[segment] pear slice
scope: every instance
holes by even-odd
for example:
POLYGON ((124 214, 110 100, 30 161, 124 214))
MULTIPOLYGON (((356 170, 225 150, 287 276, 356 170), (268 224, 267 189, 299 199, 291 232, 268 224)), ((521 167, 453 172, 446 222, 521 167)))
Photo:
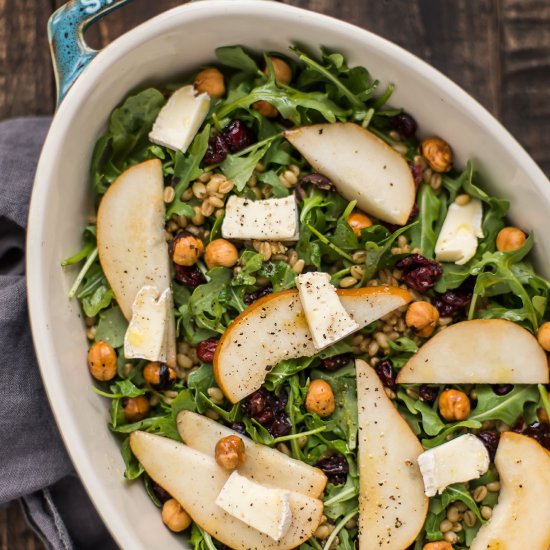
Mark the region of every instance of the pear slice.
POLYGON ((308 465, 301 461, 293 459, 275 449, 256 443, 249 438, 206 417, 186 410, 179 412, 177 419, 177 429, 183 441, 192 448, 214 458, 216 444, 221 438, 233 435, 240 437, 244 442, 246 450, 246 462, 238 469, 241 474, 259 483, 298 492, 311 497, 318 498, 323 492, 327 482, 325 474, 319 469, 308 465))
POLYGON ((428 499, 424 493, 424 485, 417 458, 425 451, 419 441, 386 394, 384 387, 374 369, 361 360, 356 360, 359 431, 359 449, 358 453, 360 485, 359 506, 359 550, 377 550, 384 548, 399 550, 410 547, 425 523, 428 509, 428 499))
POLYGON ((550 512, 550 454, 534 439, 515 433, 508 432, 502 433, 496 455, 495 464, 500 476, 501 489, 498 502, 494 508, 490 520, 481 528, 470 546, 470 550, 516 550, 521 548, 532 550, 547 550, 550 546, 550 523, 548 519, 550 512))
MULTIPOLYGON (((163 199, 164 184, 161 160, 155 159, 138 164, 123 172, 109 188, 100 202, 97 218, 97 243, 100 262, 106 277, 115 295, 117 302, 126 318, 130 320, 132 316, 132 306, 136 297, 142 288, 146 286, 155 287, 160 296, 170 287, 171 276, 169 252, 164 233, 165 207, 163 199)), ((175 321, 172 302, 166 319, 167 349, 167 363, 171 366, 175 366, 176 357, 175 336, 175 321)))
POLYGON ((130 434, 130 444, 132 451, 150 477, 178 501, 196 523, 219 541, 236 550, 289 550, 297 547, 311 537, 320 523, 323 509, 323 501, 295 492, 290 493, 289 501, 292 517, 288 530, 280 540, 276 541, 225 512, 215 502, 230 474, 217 465, 215 459, 176 441, 146 432, 137 431, 130 434))
POLYGON ((478 384, 532 384, 549 382, 548 364, 545 352, 530 332, 511 321, 499 319, 484 319, 465 321, 449 326, 425 343, 416 354, 412 356, 399 373, 397 379, 397 383, 478 384))
POLYGON ((414 204, 416 189, 411 171, 405 159, 391 147, 371 132, 354 123, 345 122, 306 126, 286 131, 285 137, 306 159, 313 168, 330 179, 342 195, 349 200, 357 200, 358 207, 365 212, 389 223, 402 225, 406 224, 414 204))
MULTIPOLYGON (((270 370, 284 359, 315 355, 316 351, 298 294, 298 290, 289 290, 271 294, 257 301, 249 307, 231 323, 223 335, 217 347, 213 365, 216 379, 219 386, 230 401, 235 403, 260 388, 270 370)), ((410 302, 412 298, 408 292, 397 287, 382 286, 347 290, 338 290, 338 295, 344 307, 357 324, 359 329, 410 302)))

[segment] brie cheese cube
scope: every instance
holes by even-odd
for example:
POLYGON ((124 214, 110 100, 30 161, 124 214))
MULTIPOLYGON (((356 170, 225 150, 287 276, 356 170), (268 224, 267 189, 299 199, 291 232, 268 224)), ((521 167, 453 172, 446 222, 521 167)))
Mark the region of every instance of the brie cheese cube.
POLYGON ((185 153, 206 117, 210 106, 210 99, 206 92, 197 96, 192 84, 181 88, 173 93, 164 107, 160 111, 149 135, 150 141, 173 150, 179 150, 185 153))
POLYGON ((315 348, 319 351, 346 337, 360 328, 348 313, 340 301, 335 288, 330 282, 330 274, 321 272, 310 272, 297 277, 296 282, 299 292, 299 296, 312 337, 315 348))
POLYGON ((252 200, 232 195, 226 203, 225 216, 222 225, 222 236, 227 239, 237 239, 244 240, 249 239, 267 241, 297 241, 299 237, 299 227, 298 210, 294 196, 289 196, 285 198, 275 198, 263 200, 252 200))
POLYGON ((289 503, 290 491, 268 487, 250 480, 234 471, 229 477, 215 501, 216 505, 232 516, 242 521, 251 527, 267 535, 277 542, 287 533, 291 523, 292 515, 289 503))
POLYGON ((453 262, 458 265, 462 265, 468 262, 475 255, 478 244, 478 238, 483 238, 482 223, 483 210, 481 201, 472 198, 466 205, 460 205, 454 202, 450 205, 435 246, 436 260, 443 262, 453 262))
POLYGON ((153 286, 144 286, 139 291, 132 306, 132 317, 125 335, 124 346, 124 353, 126 358, 139 358, 154 361, 168 362, 168 355, 172 346, 168 339, 174 335, 171 330, 172 314, 172 295, 169 287, 160 296, 157 288, 153 286))
POLYGON ((442 492, 448 486, 454 483, 465 482, 478 478, 488 470, 490 462, 488 451, 482 442, 474 434, 466 434, 432 449, 427 450, 418 457, 418 462, 424 481, 426 496, 431 497, 442 492))

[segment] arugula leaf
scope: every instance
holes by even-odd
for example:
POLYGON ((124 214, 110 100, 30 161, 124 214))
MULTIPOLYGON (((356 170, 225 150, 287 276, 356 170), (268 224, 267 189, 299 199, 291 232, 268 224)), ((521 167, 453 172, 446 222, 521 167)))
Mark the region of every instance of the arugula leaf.
POLYGON ((225 329, 223 319, 226 309, 222 301, 225 296, 225 289, 232 279, 232 274, 230 269, 222 267, 216 267, 207 272, 210 279, 208 283, 198 286, 192 294, 188 305, 190 314, 194 319, 198 327, 204 328, 216 332, 223 333, 225 329))
POLYGON ((188 151, 184 154, 180 151, 176 152, 174 170, 174 177, 178 182, 175 188, 175 198, 167 209, 166 218, 168 219, 173 215, 180 215, 189 217, 193 216, 195 212, 191 206, 181 200, 182 193, 189 187, 190 183, 201 175, 203 171, 200 168, 200 164, 207 150, 210 133, 210 125, 206 124, 202 131, 196 135, 188 151))
POLYGON ((437 239, 435 228, 440 216, 441 202, 430 185, 423 183, 419 188, 417 198, 417 202, 419 210, 418 218, 421 222, 410 229, 411 248, 420 248, 424 257, 433 259, 435 246, 437 239))
POLYGON ((113 347, 116 348, 123 346, 128 323, 118 305, 110 309, 100 312, 99 319, 95 336, 95 341, 105 341, 113 347))
POLYGON ((273 262, 274 261, 264 262, 257 274, 268 279, 273 287, 274 292, 285 290, 295 287, 295 281, 296 275, 290 266, 285 262, 279 261, 273 262))
POLYGON ((539 394, 536 386, 517 385, 511 392, 502 396, 497 395, 490 386, 484 385, 477 386, 478 402, 467 420, 449 425, 435 437, 431 439, 424 439, 422 442, 425 448, 432 448, 445 442, 449 436, 463 428, 474 429, 479 429, 484 421, 499 420, 510 426, 514 425, 523 414, 527 404, 539 401, 539 394))
POLYGON ((280 87, 272 80, 262 84, 253 89, 247 94, 231 101, 230 98, 221 103, 216 115, 221 121, 239 109, 251 110, 251 106, 258 101, 266 101, 276 107, 284 118, 292 121, 296 126, 309 121, 306 111, 314 111, 330 122, 334 122, 338 119, 345 119, 347 112, 329 99, 326 94, 315 92, 305 93, 287 86, 280 87))
MULTIPOLYGON (((379 242, 368 240, 365 245, 366 252, 365 269, 361 285, 364 286, 376 273, 379 269, 388 265, 391 258, 391 249, 397 238, 419 223, 415 222, 403 227, 389 235, 379 242)), ((367 238, 374 232, 379 231, 378 226, 373 226, 363 231, 367 234, 367 238)))
POLYGON ((114 297, 113 291, 105 285, 101 285, 89 296, 83 297, 81 301, 86 316, 93 317, 97 315, 100 311, 109 307, 114 297))
POLYGON ((216 48, 215 52, 217 59, 224 65, 236 69, 245 73, 250 73, 252 74, 260 72, 256 63, 250 55, 240 46, 225 46, 216 48))
POLYGON ((108 132, 97 141, 93 154, 91 168, 91 175, 94 188, 98 194, 103 194, 111 182, 125 169, 146 159, 149 154, 149 145, 148 136, 159 113, 166 101, 162 93, 157 89, 149 88, 135 95, 128 97, 121 106, 114 110, 111 116, 108 132))
POLYGON ((250 250, 245 250, 241 255, 239 262, 241 269, 233 278, 231 282, 231 286, 247 285, 252 287, 256 282, 256 278, 253 274, 257 273, 263 267, 263 255, 250 250))
POLYGON ((253 173, 256 166, 264 156, 271 145, 270 141, 263 145, 257 144, 256 148, 247 156, 243 156, 239 153, 232 155, 228 155, 221 165, 221 169, 228 180, 232 180, 235 184, 236 189, 240 192, 242 192, 253 173))
POLYGON ((122 443, 121 448, 121 453, 125 466, 124 477, 129 480, 134 480, 141 476, 144 472, 144 469, 133 454, 130 447, 129 441, 130 441, 128 436, 122 443))
POLYGON ((469 420, 475 420, 479 422, 484 422, 490 420, 499 420, 512 427, 522 415, 526 404, 530 402, 538 402, 539 397, 537 387, 520 385, 515 386, 513 390, 507 394, 500 396, 495 393, 490 386, 483 385, 477 387, 477 394, 478 400, 477 405, 470 415, 469 420))

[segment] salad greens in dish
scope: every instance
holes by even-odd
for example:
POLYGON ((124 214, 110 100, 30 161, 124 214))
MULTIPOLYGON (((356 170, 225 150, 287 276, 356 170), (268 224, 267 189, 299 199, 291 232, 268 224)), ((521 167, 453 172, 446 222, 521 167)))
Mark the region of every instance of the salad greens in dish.
POLYGON ((126 479, 141 482, 169 530, 186 535, 195 550, 226 548, 340 550, 384 548, 426 550, 520 548, 549 549, 550 440, 548 282, 536 273, 528 258, 535 238, 506 223, 507 201, 487 194, 470 161, 464 168, 453 164, 452 142, 430 134, 446 128, 418 129, 414 117, 390 102, 394 86, 381 87, 364 66, 350 67, 341 53, 322 50, 318 56, 296 48, 257 55, 238 45, 216 49, 217 62, 177 83, 136 91, 112 112, 106 133, 97 141, 91 164, 91 179, 96 199, 96 213, 84 230, 83 248, 62 265, 81 267, 69 295, 82 303, 90 346, 87 363, 98 393, 110 401, 110 429, 120 441, 126 479))

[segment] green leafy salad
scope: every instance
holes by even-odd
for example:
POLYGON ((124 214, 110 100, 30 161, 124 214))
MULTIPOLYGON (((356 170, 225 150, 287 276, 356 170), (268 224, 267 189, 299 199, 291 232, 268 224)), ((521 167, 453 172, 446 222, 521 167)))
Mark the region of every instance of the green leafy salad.
POLYGON ((98 393, 111 403, 109 429, 120 442, 126 479, 142 484, 166 526, 197 550, 234 549, 368 550, 378 548, 427 550, 517 548, 547 549, 550 541, 547 517, 550 507, 550 409, 546 350, 550 350, 549 282, 537 274, 529 260, 535 237, 507 223, 508 201, 487 195, 471 161, 464 167, 454 166, 452 144, 434 134, 442 128, 418 128, 414 117, 391 103, 393 86, 381 87, 364 66, 350 67, 339 52, 250 52, 238 45, 216 49, 216 62, 175 83, 132 92, 111 114, 107 130, 95 145, 90 172, 97 211, 84 229, 82 250, 62 264, 78 273, 69 297, 81 301, 90 346, 87 363, 98 393))

